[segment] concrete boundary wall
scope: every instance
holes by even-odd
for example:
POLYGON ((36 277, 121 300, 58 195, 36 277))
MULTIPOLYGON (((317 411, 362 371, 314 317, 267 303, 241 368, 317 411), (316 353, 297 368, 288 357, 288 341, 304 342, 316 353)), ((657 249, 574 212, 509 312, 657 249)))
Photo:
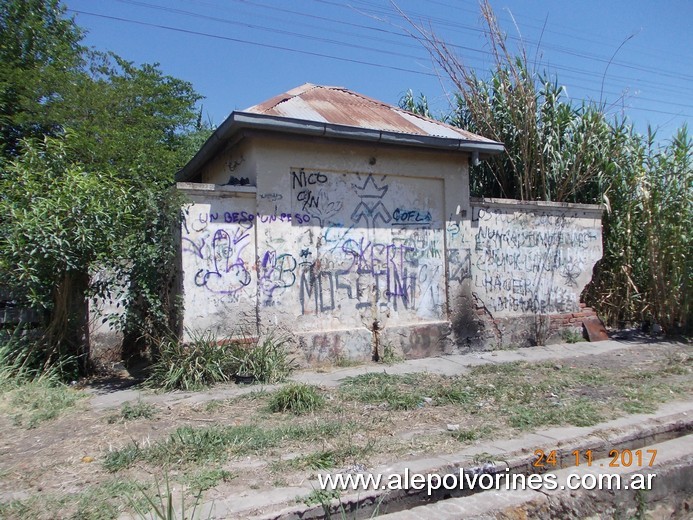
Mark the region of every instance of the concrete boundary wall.
MULTIPOLYGON (((234 186, 205 183, 178 183, 188 202, 184 206, 180 238, 181 292, 183 301, 182 332, 186 341, 203 332, 213 332, 219 339, 275 329, 292 333, 299 360, 308 365, 344 358, 368 360, 387 351, 411 359, 465 351, 533 345, 564 339, 565 329, 581 332, 582 320, 595 314, 579 298, 602 254, 601 206, 461 197, 454 190, 464 187, 465 171, 440 169, 429 177, 396 174, 401 163, 380 173, 293 167, 278 172, 273 182, 258 186, 234 186)), ((96 346, 113 357, 122 338, 104 325, 91 327, 96 346)), ((412 161, 419 169, 427 157, 412 161)), ((103 316, 122 309, 104 308, 103 316)))
POLYGON ((502 199, 472 199, 472 212, 470 240, 473 249, 470 288, 477 315, 485 332, 480 342, 487 345, 508 347, 542 343, 560 337, 561 329, 581 329, 582 319, 595 314, 580 301, 581 293, 591 279, 594 266, 602 256, 601 216, 604 208, 598 205, 522 201, 502 199))
MULTIPOLYGON (((178 184, 191 202, 185 206, 181 237, 185 336, 188 340, 195 331, 211 330, 221 338, 277 326, 295 334, 301 359, 309 365, 339 358, 369 359, 386 349, 410 359, 468 349, 519 346, 541 343, 561 334, 561 329, 581 327, 581 319, 594 313, 579 301, 581 292, 590 279, 594 264, 601 256, 601 206, 473 198, 465 219, 443 216, 444 179, 423 181, 399 176, 364 174, 352 172, 291 168, 286 173, 287 182, 270 192, 251 186, 225 186, 195 183, 178 184), (385 196, 391 190, 396 194, 391 200, 385 196)), ((459 205, 455 217, 463 213, 459 205)))

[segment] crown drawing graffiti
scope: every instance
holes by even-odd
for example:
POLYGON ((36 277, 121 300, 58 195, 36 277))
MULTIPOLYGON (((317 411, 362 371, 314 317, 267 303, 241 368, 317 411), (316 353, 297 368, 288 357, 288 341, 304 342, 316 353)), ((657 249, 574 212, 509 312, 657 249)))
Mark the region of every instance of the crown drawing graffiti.
POLYGON ((389 185, 381 186, 376 185, 375 181, 370 173, 362 186, 353 185, 356 189, 358 196, 363 199, 364 198, 379 199, 383 198, 387 191, 388 191, 389 185))

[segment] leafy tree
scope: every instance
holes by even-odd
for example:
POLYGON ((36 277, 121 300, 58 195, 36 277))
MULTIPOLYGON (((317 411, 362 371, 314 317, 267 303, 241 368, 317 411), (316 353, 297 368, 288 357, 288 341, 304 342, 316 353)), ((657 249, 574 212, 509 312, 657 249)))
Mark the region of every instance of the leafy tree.
POLYGON ((79 45, 82 32, 72 21, 63 17, 64 9, 57 0, 0 0, 3 33, 12 36, 3 51, 0 91, 2 102, 2 149, 6 160, 0 171, 0 212, 3 231, 0 241, 0 268, 17 294, 34 307, 45 310, 49 317, 45 337, 46 359, 77 354, 85 362, 89 347, 86 332, 86 299, 92 295, 111 296, 123 290, 127 310, 120 324, 131 339, 159 335, 172 324, 173 297, 171 280, 175 266, 175 230, 179 224, 180 200, 172 189, 173 173, 187 162, 194 144, 210 131, 200 120, 196 105, 200 98, 190 83, 163 74, 157 65, 137 66, 113 54, 93 52, 79 45))
POLYGON ((27 301, 34 307, 52 311, 46 332, 47 362, 62 355, 86 355, 88 311, 85 298, 89 285, 90 268, 97 264, 105 266, 113 262, 115 246, 129 233, 136 216, 136 201, 132 187, 107 171, 89 171, 70 159, 70 134, 65 139, 46 137, 43 142, 26 142, 23 153, 9 165, 0 181, 0 189, 3 194, 0 205, 7 224, 0 238, 0 269, 11 276, 14 284, 22 290, 27 301))
POLYGON ((82 65, 84 49, 79 44, 83 33, 71 20, 64 17, 64 9, 57 0, 0 0, 0 155, 10 157, 18 155, 18 142, 25 137, 38 137, 58 131, 61 123, 51 116, 53 105, 62 101, 61 95, 75 69, 82 65))
POLYGON ((196 103, 201 99, 190 83, 163 74, 157 65, 146 64, 139 67, 113 54, 90 53, 90 72, 82 71, 64 91, 65 102, 55 108, 60 120, 76 132, 84 151, 79 158, 86 164, 116 167, 120 172, 134 171, 139 181, 171 184, 172 173, 182 166, 188 158, 189 151, 186 146, 191 134, 199 129, 196 103))

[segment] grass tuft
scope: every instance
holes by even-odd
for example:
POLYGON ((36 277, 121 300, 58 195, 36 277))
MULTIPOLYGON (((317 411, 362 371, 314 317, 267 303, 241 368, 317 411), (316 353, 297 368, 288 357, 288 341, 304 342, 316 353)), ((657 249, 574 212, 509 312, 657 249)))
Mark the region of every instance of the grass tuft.
POLYGON ((421 376, 415 375, 391 375, 383 372, 365 374, 345 379, 340 388, 340 392, 343 397, 365 403, 378 404, 385 403, 392 410, 410 410, 423 405, 425 395, 421 390, 421 376))
POLYGON ((567 343, 572 344, 585 341, 582 333, 580 330, 573 328, 569 328, 563 330, 561 335, 563 340, 567 343))
POLYGON ((129 402, 125 402, 121 407, 120 413, 112 416, 108 417, 107 421, 109 424, 113 424, 119 421, 131 421, 139 419, 144 419, 148 420, 153 419, 156 415, 156 407, 153 405, 139 400, 132 404, 129 402))
POLYGON ((452 437, 458 441, 464 443, 470 442, 481 439, 488 440, 493 433, 497 429, 495 426, 487 425, 482 425, 456 431, 449 432, 452 437))
POLYGON ((291 424, 265 429, 261 428, 256 425, 222 426, 213 426, 205 428, 194 428, 190 426, 184 426, 177 429, 165 440, 156 442, 146 447, 141 447, 134 442, 109 453, 104 462, 104 468, 113 473, 128 468, 138 461, 142 461, 155 465, 201 464, 225 461, 229 454, 244 455, 260 452, 299 440, 306 442, 327 440, 352 427, 350 423, 317 421, 309 424, 291 424))
POLYGON ((289 354, 288 346, 289 338, 275 331, 269 331, 265 336, 253 339, 249 345, 246 339, 244 346, 237 352, 238 374, 255 376, 256 380, 262 383, 271 384, 284 381, 295 368, 296 364, 289 354))
POLYGON ((238 476, 229 471, 218 468, 203 468, 190 475, 186 475, 184 480, 189 489, 195 492, 205 491, 217 486, 221 482, 229 482, 238 476))
POLYGON ((383 364, 390 365, 396 364, 404 361, 404 357, 397 354, 394 347, 390 344, 385 344, 383 347, 383 351, 380 360, 383 364))
POLYGON ((588 399, 580 399, 562 406, 523 404, 508 407, 505 411, 508 416, 508 421, 511 426, 523 430, 532 430, 552 425, 570 424, 576 426, 589 426, 599 423, 604 417, 588 399))
POLYGON ((3 401, 2 408, 6 408, 7 412, 12 414, 12 420, 15 425, 29 429, 35 428, 40 424, 54 419, 75 407, 80 400, 84 398, 85 394, 60 383, 55 382, 49 379, 38 378, 32 381, 24 383, 6 391, 3 401))
POLYGON ((175 337, 164 338, 158 345, 158 357, 151 367, 151 373, 145 384, 165 391, 180 390, 194 391, 202 389, 214 384, 230 381, 235 371, 235 364, 233 352, 236 347, 235 343, 225 342, 218 342, 214 334, 210 332, 194 333, 191 342, 185 343, 175 337))
POLYGON ((303 497, 296 497, 296 503, 303 503, 307 506, 320 505, 324 508, 328 508, 333 499, 340 499, 340 492, 336 490, 327 490, 315 489, 307 495, 303 497))
POLYGON ((313 412, 324 407, 325 403, 325 398, 317 387, 299 383, 292 383, 277 391, 271 395, 268 404, 268 410, 274 413, 283 412, 290 412, 297 415, 313 412))

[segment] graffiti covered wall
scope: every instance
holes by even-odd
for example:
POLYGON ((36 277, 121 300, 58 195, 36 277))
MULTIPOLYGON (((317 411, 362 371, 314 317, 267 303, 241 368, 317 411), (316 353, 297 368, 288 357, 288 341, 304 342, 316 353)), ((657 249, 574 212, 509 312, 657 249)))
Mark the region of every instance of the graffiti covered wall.
POLYGON ((562 315, 580 312, 580 294, 591 279, 593 267, 602 255, 601 214, 602 210, 599 206, 540 202, 529 203, 511 200, 483 199, 473 202, 470 236, 473 247, 473 258, 471 272, 471 288, 477 302, 498 325, 500 319, 527 316, 543 316, 562 315))
POLYGON ((187 322, 218 331, 230 326, 233 318, 256 313, 259 321, 289 327, 293 330, 318 332, 306 337, 309 361, 339 353, 367 358, 373 354, 373 329, 443 321, 447 320, 445 249, 442 179, 413 179, 400 176, 292 168, 286 173, 285 188, 257 193, 254 188, 245 188, 254 198, 230 196, 229 188, 198 194, 185 209, 182 230, 182 263, 187 322), (323 332, 355 329, 353 339, 323 332))
POLYGON ((256 286, 254 273, 256 252, 255 239, 256 217, 254 188, 227 188, 219 187, 214 191, 197 190, 188 192, 191 204, 184 206, 181 236, 182 289, 184 296, 186 337, 190 338, 197 331, 211 331, 223 337, 231 334, 237 330, 242 320, 255 321, 256 286))
MULTIPOLYGON (((220 155, 202 176, 208 183, 179 183, 189 199, 181 232, 182 285, 184 300, 183 325, 189 330, 214 330, 220 337, 236 334, 240 323, 260 328, 282 327, 297 335, 303 360, 309 364, 339 357, 369 359, 386 345, 412 359, 480 345, 480 315, 499 330, 515 318, 577 312, 581 290, 591 278, 593 265, 601 256, 601 209, 593 206, 491 200, 471 201, 468 191, 467 162, 457 154, 354 145, 347 151, 337 144, 312 141, 308 144, 263 137, 220 155), (257 185, 229 187, 228 180, 240 171, 257 185)), ((513 335, 501 332, 491 339, 497 347, 513 335)))

